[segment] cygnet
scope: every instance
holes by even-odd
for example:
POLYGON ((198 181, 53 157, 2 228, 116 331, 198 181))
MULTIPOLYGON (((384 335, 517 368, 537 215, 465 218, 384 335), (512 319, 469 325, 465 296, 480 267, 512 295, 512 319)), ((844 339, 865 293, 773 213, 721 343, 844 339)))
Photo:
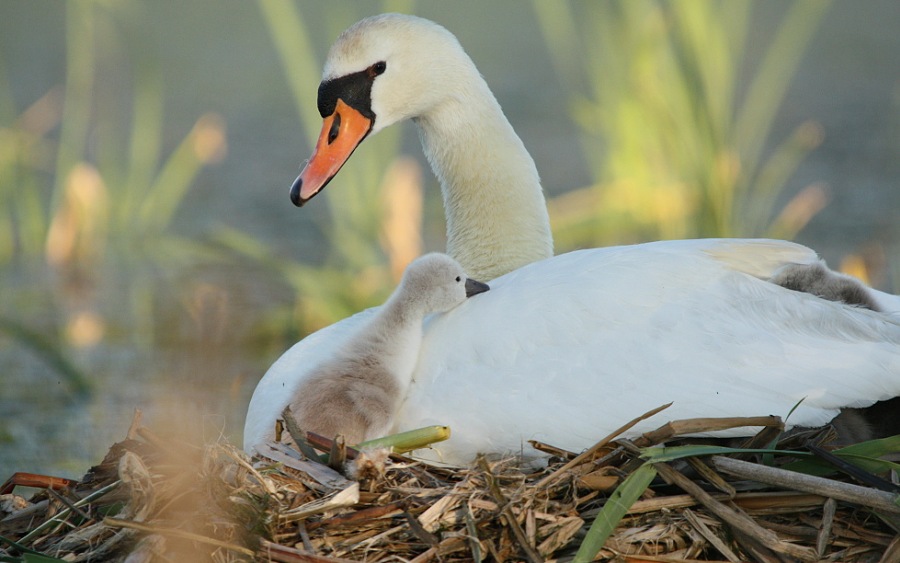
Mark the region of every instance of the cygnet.
MULTIPOLYGON (((840 302, 876 311, 880 310, 864 284, 855 278, 832 271, 820 260, 810 264, 792 264, 784 267, 772 277, 771 281, 785 288, 814 295, 830 301, 840 302)), ((831 423, 837 434, 835 445, 844 446, 894 434, 898 425, 898 416, 893 416, 890 423, 884 412, 892 412, 897 406, 897 398, 877 403, 871 407, 859 409, 845 408, 831 423)))
POLYGON ((855 278, 831 270, 821 261, 808 264, 791 264, 782 268, 772 277, 770 281, 787 289, 811 294, 830 301, 841 302, 876 311, 880 310, 864 284, 855 278))
POLYGON ((469 297, 487 291, 488 285, 468 278, 459 264, 447 255, 435 253, 419 257, 408 266, 397 289, 374 315, 332 358, 313 370, 297 388, 290 403, 291 410, 300 428, 331 438, 341 433, 349 444, 355 444, 384 435, 390 431, 396 411, 406 394, 418 356, 422 340, 424 317, 431 313, 444 313, 459 305, 469 297))

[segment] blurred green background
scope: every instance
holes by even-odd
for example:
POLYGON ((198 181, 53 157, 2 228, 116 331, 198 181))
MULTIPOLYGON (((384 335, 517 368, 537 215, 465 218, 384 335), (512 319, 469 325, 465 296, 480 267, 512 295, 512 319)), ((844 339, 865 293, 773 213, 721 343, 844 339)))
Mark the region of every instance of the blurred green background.
POLYGON ((832 264, 896 293, 900 277, 900 2, 886 1, 580 2, 463 1, 311 2, 224 0, 7 0, 0 4, 0 481, 16 470, 78 477, 127 431, 135 408, 143 409, 145 425, 192 440, 226 437, 239 444, 246 405, 257 381, 278 355, 302 335, 384 299, 405 264, 422 251, 443 249, 443 219, 436 182, 425 164, 411 125, 391 129, 365 143, 325 193, 300 211, 289 203, 288 188, 310 151, 319 126, 315 97, 322 60, 337 33, 362 17, 383 11, 406 11, 436 20, 453 31, 476 62, 535 159, 548 193, 558 253, 580 247, 702 236, 778 236, 813 246, 832 264))

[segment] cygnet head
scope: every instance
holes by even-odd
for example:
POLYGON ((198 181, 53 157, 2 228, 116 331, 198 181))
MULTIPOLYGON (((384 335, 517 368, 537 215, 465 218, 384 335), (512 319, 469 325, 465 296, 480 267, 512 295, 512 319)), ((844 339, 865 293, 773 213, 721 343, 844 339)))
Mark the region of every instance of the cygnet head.
POLYGON ((463 269, 456 261, 444 254, 432 253, 423 256, 410 263, 405 272, 397 293, 401 299, 408 300, 419 307, 422 312, 427 313, 445 312, 459 305, 469 297, 490 290, 487 284, 468 278, 463 269))
POLYGON ((332 46, 327 57, 318 94, 318 108, 324 122, 313 156, 292 186, 291 198, 295 205, 301 206, 320 191, 334 176, 361 142, 368 136, 404 119, 421 116, 450 96, 468 81, 464 78, 478 72, 454 35, 440 25, 422 18, 400 14, 382 14, 361 20, 343 32, 332 46))

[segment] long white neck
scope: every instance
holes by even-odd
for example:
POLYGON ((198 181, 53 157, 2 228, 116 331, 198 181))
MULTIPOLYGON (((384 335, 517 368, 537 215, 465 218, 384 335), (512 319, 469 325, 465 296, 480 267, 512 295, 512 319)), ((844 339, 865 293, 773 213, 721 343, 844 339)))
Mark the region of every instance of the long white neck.
POLYGON ((460 263, 471 277, 487 281, 532 262, 553 256, 553 244, 546 204, 534 162, 504 115, 498 103, 473 65, 472 72, 455 85, 460 89, 416 120, 424 150, 441 185, 447 225, 447 252, 460 263))

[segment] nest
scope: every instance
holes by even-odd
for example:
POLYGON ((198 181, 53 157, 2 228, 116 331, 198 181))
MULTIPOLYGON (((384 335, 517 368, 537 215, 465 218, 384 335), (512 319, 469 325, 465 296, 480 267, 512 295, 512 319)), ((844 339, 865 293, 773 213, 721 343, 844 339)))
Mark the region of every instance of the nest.
MULTIPOLYGON (((333 448, 330 466, 285 444, 270 441, 253 459, 225 442, 202 446, 176 446, 138 425, 77 483, 18 474, 14 482, 47 487, 27 501, 11 493, 9 482, 0 499, 0 561, 30 561, 35 554, 66 561, 279 561, 283 562, 402 561, 552 561, 587 560, 640 562, 693 561, 900 561, 897 493, 880 490, 894 485, 857 486, 846 478, 806 476, 780 467, 788 456, 771 456, 762 463, 748 453, 666 457, 671 450, 646 450, 651 446, 673 442, 680 434, 735 425, 764 424, 766 428, 747 445, 770 443, 781 427, 779 419, 710 419, 674 422, 632 441, 607 438, 580 455, 535 443, 552 457, 546 466, 535 470, 510 459, 479 458, 468 468, 438 467, 382 451, 357 452, 347 448, 347 461, 338 460, 344 450, 333 448), (649 470, 648 483, 636 488, 636 500, 626 497, 628 487, 649 470), (607 535, 596 535, 603 524, 610 526, 607 535)), ((828 428, 788 439, 816 446, 828 458, 828 428)), ((317 440, 320 447, 333 446, 328 440, 317 440)))

